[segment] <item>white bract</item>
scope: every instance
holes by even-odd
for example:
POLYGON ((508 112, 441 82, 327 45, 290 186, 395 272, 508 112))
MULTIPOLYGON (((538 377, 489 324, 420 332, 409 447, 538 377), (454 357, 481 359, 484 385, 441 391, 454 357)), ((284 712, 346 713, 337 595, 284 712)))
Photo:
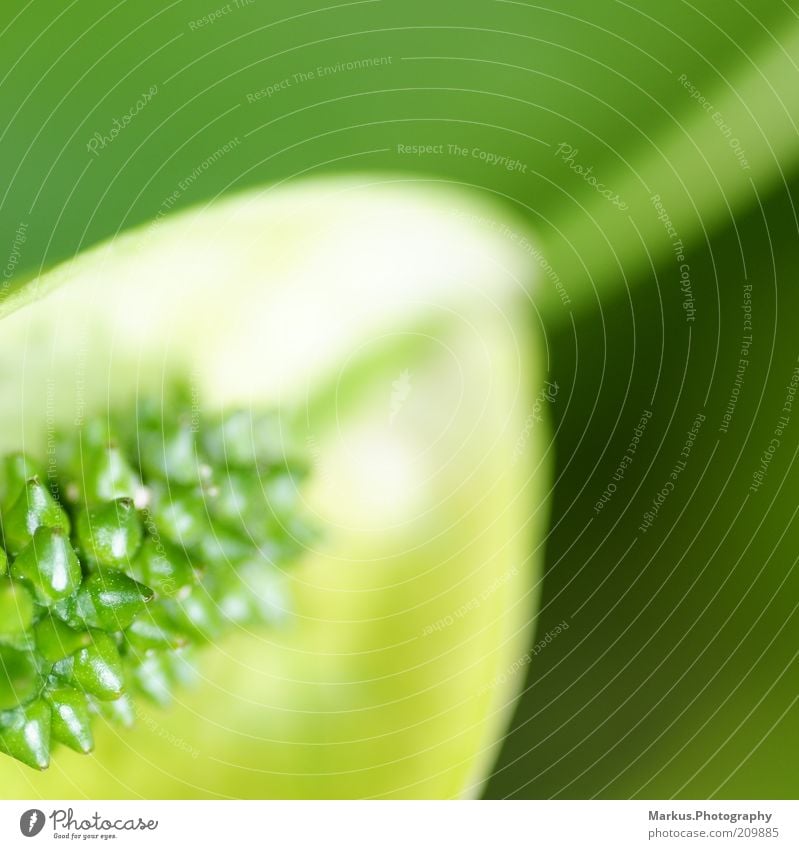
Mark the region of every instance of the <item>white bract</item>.
POLYGON ((520 686, 534 612, 548 488, 547 434, 544 425, 528 423, 542 379, 529 299, 535 269, 523 227, 487 198, 442 184, 374 177, 309 181, 228 199, 128 233, 63 264, 26 290, 43 296, 4 317, 0 326, 1 448, 46 453, 48 431, 160 391, 176 376, 186 376, 210 407, 240 404, 278 409, 282 433, 304 446, 314 467, 305 503, 324 533, 289 578, 297 606, 285 631, 241 634, 214 649, 201 664, 204 682, 167 713, 146 710, 134 733, 100 732, 94 761, 77 761, 63 753, 63 774, 29 775, 10 761, 0 765, 0 783, 15 780, 21 794, 102 795, 379 796, 452 796, 477 793, 520 686), (113 749, 113 780, 104 766, 105 751, 113 749))

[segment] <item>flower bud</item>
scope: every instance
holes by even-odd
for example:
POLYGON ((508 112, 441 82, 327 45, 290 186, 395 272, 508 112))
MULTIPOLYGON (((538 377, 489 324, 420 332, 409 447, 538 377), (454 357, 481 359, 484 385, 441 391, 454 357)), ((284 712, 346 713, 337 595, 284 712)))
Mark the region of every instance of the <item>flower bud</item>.
POLYGON ((140 451, 144 473, 176 484, 188 486, 201 482, 208 477, 209 469, 199 451, 195 431, 188 416, 183 415, 174 423, 164 424, 162 428, 152 428, 143 430, 140 436, 140 451))
POLYGON ((153 589, 160 596, 173 597, 195 582, 195 574, 191 564, 182 550, 175 546, 164 542, 158 543, 149 536, 140 547, 131 569, 134 577, 153 589))
POLYGON ((0 510, 8 510, 18 498, 28 480, 33 477, 44 477, 43 470, 39 463, 24 452, 18 451, 5 456, 0 467, 0 510))
POLYGON ((40 685, 40 675, 34 654, 29 651, 22 651, 6 646, 0 646, 0 711, 15 708, 32 698, 38 690, 40 685))
POLYGON ((132 675, 138 690, 157 705, 165 707, 172 703, 172 691, 174 683, 172 672, 167 653, 157 652, 148 655, 132 669, 132 675))
POLYGON ((47 615, 37 623, 34 629, 36 648, 45 660, 53 664, 90 645, 92 641, 92 635, 87 631, 76 630, 71 628, 57 616, 47 615))
POLYGON ((34 603, 32 595, 25 587, 6 578, 0 578, 0 643, 13 643, 23 637, 30 628, 34 613, 34 603))
POLYGON ((121 631, 129 627, 136 617, 144 610, 145 606, 153 597, 152 590, 117 570, 101 570, 90 575, 82 584, 75 597, 71 612, 70 624, 74 626, 79 622, 86 626, 101 629, 107 632, 121 631))
POLYGON ((43 770, 49 765, 50 747, 51 713, 49 705, 43 699, 38 699, 25 706, 0 715, 0 749, 20 761, 33 768, 43 770))
POLYGON ((124 728, 130 728, 135 724, 136 710, 131 699, 127 694, 123 694, 118 698, 112 701, 104 701, 98 700, 91 696, 87 696, 87 699, 93 712, 106 718, 118 725, 124 728))
POLYGON ((209 517, 203 493, 198 488, 190 489, 174 487, 169 489, 159 488, 155 493, 152 510, 159 533, 176 545, 185 548, 198 546, 209 531, 209 517))
POLYGON ((220 636, 224 625, 224 618, 217 600, 212 597, 207 588, 198 585, 186 597, 179 600, 169 599, 162 600, 162 604, 176 632, 194 642, 209 642, 220 636))
POLYGON ((82 473, 71 489, 80 501, 86 504, 114 501, 125 498, 135 502, 142 495, 143 483, 115 441, 106 441, 99 445, 91 446, 87 450, 81 469, 82 473))
POLYGON ((91 562, 102 567, 124 569, 128 568, 142 540, 142 527, 133 502, 129 497, 104 504, 86 508, 80 512, 76 524, 77 538, 82 551, 91 562))
POLYGON ((233 467, 250 471, 257 466, 270 465, 283 462, 287 452, 284 444, 286 437, 277 414, 270 412, 246 410, 242 409, 224 415, 219 423, 207 430, 204 442, 209 455, 215 463, 223 467, 233 467))
POLYGON ((49 691, 45 698, 51 709, 51 738, 80 753, 88 753, 93 749, 94 743, 91 728, 91 716, 86 695, 72 687, 62 687, 49 691))
MULTIPOLYGON (((289 540, 271 516, 288 510, 293 488, 276 486, 285 476, 273 466, 230 472, 222 502, 191 420, 184 415, 165 429, 160 419, 126 417, 135 422, 146 456, 134 462, 110 437, 107 417, 93 418, 72 437, 56 437, 53 454, 59 487, 52 492, 42 484, 34 461, 19 452, 0 464, 0 499, 14 495, 2 516, 3 545, 0 549, 0 749, 29 765, 43 769, 48 763, 51 740, 83 753, 92 749, 91 717, 98 713, 126 726, 132 722, 135 710, 123 692, 125 681, 159 705, 170 701, 172 688, 188 681, 192 668, 185 660, 191 646, 216 640, 231 626, 277 621, 285 605, 274 581, 289 540), (151 476, 142 481, 137 470, 140 465, 151 476)), ((236 441, 236 428, 253 416, 236 417, 229 436, 236 441)), ((233 454, 240 462, 250 449, 239 445, 233 454)))
POLYGON ((4 516, 3 529, 6 550, 12 557, 17 555, 28 545, 38 527, 61 528, 67 536, 71 527, 68 516, 46 487, 42 485, 38 477, 29 478, 17 499, 4 516))
MULTIPOLYGON (((210 530, 203 538, 197 548, 197 556, 200 563, 218 564, 222 567, 228 567, 239 562, 252 555, 253 551, 253 541, 245 535, 238 532, 215 520, 210 530)), ((193 566, 198 569, 198 562, 196 559, 193 566)))
POLYGON ((118 698, 123 693, 124 679, 121 659, 116 644, 112 638, 102 631, 91 630, 92 643, 53 666, 53 672, 59 677, 71 682, 77 688, 101 700, 112 700, 118 698))
POLYGON ((188 641, 184 635, 177 633, 167 611, 158 603, 151 606, 126 629, 125 636, 128 643, 137 653, 151 650, 164 649, 174 649, 186 645, 188 641))
POLYGON ((50 606, 74 593, 80 584, 82 576, 81 567, 76 554, 62 528, 38 527, 35 532, 32 539, 12 564, 11 571, 13 577, 24 582, 32 588, 38 602, 46 606, 50 606))

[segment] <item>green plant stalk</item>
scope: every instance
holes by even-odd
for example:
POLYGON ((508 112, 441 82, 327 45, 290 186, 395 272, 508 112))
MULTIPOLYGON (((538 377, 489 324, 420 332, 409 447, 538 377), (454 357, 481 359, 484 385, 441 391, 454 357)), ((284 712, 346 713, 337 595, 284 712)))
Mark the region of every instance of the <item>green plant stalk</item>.
MULTIPOLYGON (((521 684, 536 601, 549 480, 546 427, 531 417, 542 374, 541 355, 524 315, 535 268, 519 245, 473 223, 481 215, 503 220, 504 211, 476 202, 468 192, 373 179, 331 180, 235 199, 126 236, 85 254, 41 282, 35 295, 49 294, 6 318, 0 344, 5 360, 2 448, 47 438, 45 409, 66 424, 83 414, 108 415, 137 395, 159 397, 163 382, 188 374, 213 411, 257 402, 277 408, 278 434, 291 434, 307 445, 314 467, 305 507, 325 533, 289 579, 297 610, 288 629, 267 636, 241 633, 203 654, 208 684, 168 713, 146 713, 123 745, 109 743, 113 732, 97 727, 98 751, 113 751, 116 781, 97 758, 69 775, 91 797, 231 795, 263 797, 324 796, 454 796, 477 793, 521 684)), ((0 764, 0 780, 23 795, 65 795, 59 775, 27 776, 0 764)))

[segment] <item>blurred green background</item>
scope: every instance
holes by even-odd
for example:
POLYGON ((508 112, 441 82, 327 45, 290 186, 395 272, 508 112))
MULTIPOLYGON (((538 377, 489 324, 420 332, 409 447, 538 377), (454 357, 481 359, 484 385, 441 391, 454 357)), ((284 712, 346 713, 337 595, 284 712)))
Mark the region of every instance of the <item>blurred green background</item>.
POLYGON ((470 185, 521 210, 538 231, 547 265, 538 283, 552 379, 562 387, 552 408, 558 461, 539 637, 565 619, 571 626, 525 666, 526 687, 486 793, 498 797, 794 797, 799 790, 793 755, 799 742, 797 699, 796 457, 799 421, 789 421, 759 490, 748 489, 779 418, 799 350, 792 324, 797 308, 796 126, 798 6, 793 2, 565 0, 558 2, 372 0, 340 4, 204 0, 101 2, 6 3, 0 13, 0 174, 4 280, 11 284, 129 226, 248 187, 332 171, 395 171, 470 185), (642 533, 642 517, 672 472, 698 414, 705 415, 686 464, 652 526, 642 533), (653 412, 630 465, 609 502, 595 511, 645 409, 653 412), (751 283, 752 345, 740 386, 735 384, 744 325, 744 287, 751 283), (588 170, 628 207, 609 204, 586 177, 588 170), (660 194, 675 231, 669 235, 650 197, 660 194), (725 433, 723 417, 734 390, 737 401, 725 433), (688 290, 681 288, 681 265, 688 266, 688 290), (131 112, 146 91, 150 101, 131 112), (111 129, 131 116, 118 136, 111 129), (678 239, 685 259, 674 259, 678 239))

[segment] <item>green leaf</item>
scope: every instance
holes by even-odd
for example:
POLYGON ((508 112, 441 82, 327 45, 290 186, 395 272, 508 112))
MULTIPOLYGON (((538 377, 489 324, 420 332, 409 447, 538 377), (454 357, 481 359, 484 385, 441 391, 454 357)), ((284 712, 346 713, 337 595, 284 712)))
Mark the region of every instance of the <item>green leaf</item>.
MULTIPOLYGON (((731 214, 755 206, 799 164, 796 117, 799 107, 795 57, 799 54, 799 22, 795 17, 721 81, 709 80, 706 87, 693 89, 713 108, 710 112, 677 80, 684 102, 663 130, 623 157, 603 181, 627 202, 628 211, 609 210, 606 197, 583 185, 579 204, 565 204, 555 213, 542 238, 542 250, 576 304, 589 310, 637 277, 638 273, 674 250, 674 242, 681 239, 686 248, 731 220, 731 214), (732 141, 745 153, 744 163, 734 152, 732 141), (669 236, 666 218, 677 235, 669 236)), ((568 311, 563 310, 558 291, 545 286, 538 306, 546 311, 551 322, 568 321, 568 311)))

